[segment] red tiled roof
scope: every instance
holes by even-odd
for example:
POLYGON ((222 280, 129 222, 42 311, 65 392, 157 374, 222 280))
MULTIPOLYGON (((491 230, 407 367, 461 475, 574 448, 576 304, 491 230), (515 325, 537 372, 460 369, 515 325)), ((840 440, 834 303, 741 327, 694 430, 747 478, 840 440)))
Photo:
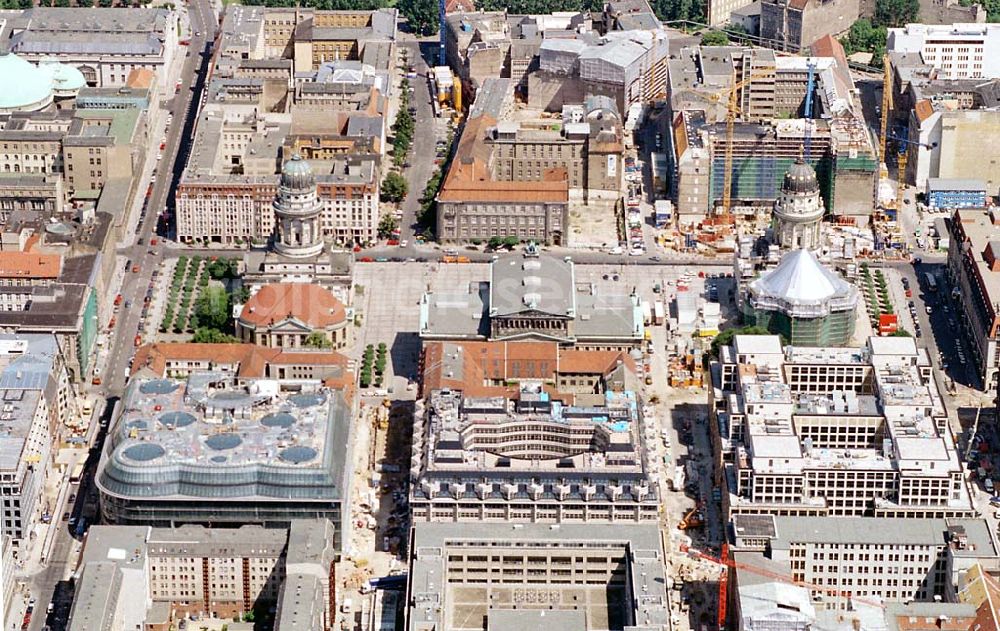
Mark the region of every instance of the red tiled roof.
POLYGON ((289 318, 294 318, 315 329, 327 328, 345 322, 346 314, 343 304, 328 290, 318 285, 309 283, 275 283, 264 286, 247 301, 240 315, 240 321, 255 326, 268 326, 289 318))
POLYGON ((558 372, 563 373, 588 374, 605 374, 612 370, 620 362, 634 369, 634 362, 628 354, 620 351, 610 351, 565 349, 560 352, 558 372))
POLYGON ((923 123, 928 118, 934 113, 934 109, 930 101, 926 99, 923 99, 915 104, 914 110, 919 122, 923 123))
POLYGON ((0 252, 0 278, 43 278, 56 279, 60 275, 62 258, 59 254, 39 254, 27 252, 8 251, 10 252, 0 252))
POLYGON ((126 86, 136 88, 148 88, 153 84, 155 77, 155 73, 151 70, 144 68, 135 68, 127 74, 126 82, 126 86))
POLYGON ((168 361, 210 361, 216 364, 239 364, 239 376, 247 378, 259 378, 265 376, 267 365, 279 365, 342 366, 346 369, 349 359, 342 354, 334 351, 286 351, 251 344, 201 343, 180 343, 156 343, 144 345, 137 350, 133 363, 132 374, 144 368, 163 376, 168 361))
POLYGON ((546 170, 541 181, 498 181, 493 179, 489 166, 489 150, 484 141, 486 132, 498 122, 490 116, 483 114, 467 121, 450 168, 438 196, 439 201, 452 202, 478 201, 497 202, 551 202, 556 203, 567 202, 569 198, 568 175, 564 168, 546 170))
POLYGON ((425 392, 436 389, 447 388, 461 389, 473 396, 505 395, 514 391, 510 386, 493 386, 488 382, 504 382, 514 379, 527 379, 550 380, 554 378, 557 361, 558 345, 554 342, 431 342, 424 345, 424 361, 423 388, 425 392), (459 375, 446 375, 447 359, 444 355, 447 347, 461 347, 463 372, 459 375))
POLYGON ((606 375, 621 362, 633 372, 637 369, 633 360, 625 352, 611 351, 559 349, 557 342, 518 341, 514 342, 495 341, 491 342, 428 342, 424 346, 422 385, 423 393, 442 388, 460 389, 472 396, 501 396, 514 394, 515 386, 491 385, 528 379, 553 382, 560 373, 606 375), (463 373, 446 375, 449 361, 444 352, 448 349, 461 348, 463 373))

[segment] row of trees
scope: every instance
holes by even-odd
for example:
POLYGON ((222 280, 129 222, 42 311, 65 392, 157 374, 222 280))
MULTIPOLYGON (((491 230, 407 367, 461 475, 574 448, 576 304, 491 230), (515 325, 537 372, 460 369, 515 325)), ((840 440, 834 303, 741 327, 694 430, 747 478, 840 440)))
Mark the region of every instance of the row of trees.
MULTIPOLYGON (((545 14, 557 11, 574 11, 591 12, 602 11, 604 0, 480 0, 476 2, 477 9, 485 11, 506 11, 510 14, 545 14)), ((431 35, 438 31, 438 8, 436 0, 400 0, 397 6, 403 16, 405 16, 412 30, 423 35, 431 35)), ((685 20, 704 22, 706 17, 706 0, 651 0, 651 7, 661 20, 685 20)))
POLYGON ((374 384, 377 388, 382 385, 384 374, 387 364, 387 347, 385 343, 379 343, 377 348, 370 344, 364 350, 359 378, 361 387, 368 387, 374 384))
POLYGON ((412 143, 415 124, 415 120, 409 110, 409 83, 407 79, 402 79, 401 88, 400 107, 392 128, 393 134, 393 158, 396 167, 401 167, 405 162, 412 143))
POLYGON ((443 179, 444 173, 442 164, 434 173, 427 183, 420 201, 421 205, 416 218, 423 228, 425 233, 433 231, 436 224, 436 197, 440 188, 443 179))

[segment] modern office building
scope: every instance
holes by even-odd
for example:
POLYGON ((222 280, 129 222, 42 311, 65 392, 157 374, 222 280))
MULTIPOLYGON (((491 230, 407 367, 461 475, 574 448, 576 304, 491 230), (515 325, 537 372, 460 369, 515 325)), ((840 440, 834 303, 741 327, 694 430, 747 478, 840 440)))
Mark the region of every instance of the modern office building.
POLYGON ((640 346, 644 340, 644 323, 639 298, 634 294, 604 294, 593 284, 577 282, 574 265, 570 258, 561 259, 540 253, 535 248, 526 248, 524 252, 502 256, 491 262, 489 282, 472 282, 469 287, 445 292, 428 292, 421 297, 419 335, 426 340, 544 340, 584 349, 626 350, 640 346))
POLYGON ((850 517, 961 518, 975 516, 969 489, 928 354, 909 337, 871 337, 862 348, 814 348, 790 346, 783 348, 777 336, 737 336, 732 345, 722 349, 713 377, 717 379, 711 432, 722 475, 724 509, 729 514, 768 514, 794 516, 850 517))
POLYGON ((594 394, 554 392, 541 381, 522 380, 513 394, 478 393, 477 378, 471 370, 464 374, 471 391, 447 388, 425 392, 425 402, 415 418, 409 506, 413 522, 459 521, 481 523, 531 522, 556 524, 601 522, 624 523, 656 522, 659 515, 659 484, 649 476, 650 461, 641 425, 638 400, 634 391, 605 391, 594 394))
POLYGON ((877 150, 861 113, 843 47, 832 37, 825 37, 813 44, 811 57, 776 55, 766 48, 720 47, 685 47, 669 61, 670 93, 668 102, 671 125, 665 139, 671 195, 682 225, 697 223, 716 210, 723 198, 726 165, 731 167, 731 213, 751 217, 770 212, 779 197, 786 173, 800 157, 815 170, 826 212, 841 221, 863 225, 872 213, 878 161, 877 150), (742 84, 736 96, 741 111, 733 127, 731 160, 727 160, 726 151, 729 146, 724 98, 735 80, 742 84), (808 63, 813 63, 814 94, 812 112, 804 112, 809 76, 808 63))
POLYGON ((0 339, 0 468, 0 518, 0 530, 5 538, 4 545, 23 551, 29 537, 34 537, 33 528, 41 521, 43 514, 52 512, 44 497, 45 485, 55 460, 54 446, 68 430, 68 426, 79 421, 76 403, 55 337, 51 334, 25 335, 1 334, 0 339))
POLYGON ((296 520, 287 528, 264 528, 252 525, 229 529, 188 526, 177 528, 153 528, 146 526, 92 526, 84 545, 68 627, 72 631, 90 631, 94 629, 166 629, 189 616, 226 618, 277 607, 275 629, 326 629, 336 609, 331 600, 334 527, 327 520, 296 520), (294 601, 300 609, 297 617, 286 613, 287 601, 294 601), (304 612, 316 612, 316 618, 306 617, 304 612))
POLYGON ((933 519, 891 518, 880 520, 874 529, 871 520, 858 517, 839 518, 761 515, 734 515, 735 549, 761 551, 771 560, 788 567, 792 581, 830 588, 830 593, 813 594, 813 604, 819 607, 833 607, 846 596, 888 602, 932 602, 937 599, 954 602, 957 587, 966 573, 979 563, 994 568, 1000 567, 1000 557, 985 519, 933 519))
POLYGON ((909 53, 919 55, 922 61, 936 69, 940 79, 988 79, 1000 77, 1000 27, 994 24, 978 23, 954 24, 926 24, 914 23, 901 28, 888 28, 887 51, 891 53, 909 53))
POLYGON ((177 12, 163 8, 110 8, 46 7, 38 6, 21 12, 8 22, 0 33, 6 41, 0 42, 0 48, 5 48, 32 62, 52 59, 78 68, 88 85, 102 87, 120 87, 126 84, 129 74, 134 70, 147 70, 155 73, 161 89, 167 88, 167 71, 177 51, 179 27, 177 12))
POLYGON ((1000 244, 997 239, 1000 213, 994 208, 988 210, 964 209, 956 211, 950 225, 947 273, 953 287, 951 297, 961 306, 957 311, 959 323, 972 351, 971 359, 982 382, 985 392, 995 392, 998 384, 997 374, 1000 369, 1000 359, 997 344, 1000 326, 1000 244))
MULTIPOLYGON (((774 561, 758 552, 734 552, 735 566, 728 592, 732 594, 730 628, 746 631, 762 630, 801 631, 850 631, 877 629, 920 631, 932 631, 943 628, 958 631, 975 631, 986 627, 978 623, 995 620, 995 616, 988 616, 991 608, 987 603, 978 613, 975 605, 958 602, 893 602, 847 594, 856 590, 849 588, 840 593, 836 587, 794 581, 789 563, 774 561)), ((912 583, 912 578, 896 579, 874 571, 874 575, 857 579, 863 584, 912 583)), ((898 555, 860 552, 851 554, 855 557, 913 557, 905 553, 898 555)), ((832 580, 833 585, 846 583, 850 577, 832 580)))
MULTIPOLYGON (((783 337, 793 345, 814 346, 844 346, 850 341, 855 329, 859 292, 855 287, 821 264, 810 250, 798 249, 784 255, 778 265, 758 278, 747 283, 741 281, 737 289, 739 310, 744 323, 750 326, 758 326, 783 337)), ((778 222, 784 221, 777 210, 778 222)))
POLYGON ((667 628, 670 614, 667 593, 667 581, 660 533, 656 525, 563 525, 556 527, 534 524, 480 524, 473 530, 467 524, 441 523, 417 523, 412 530, 404 628, 408 631, 454 631, 474 629, 571 629, 575 631, 596 631, 602 629, 623 629, 627 631, 651 631, 667 628))
POLYGON ((190 373, 185 380, 133 378, 123 398, 122 413, 114 422, 95 477, 100 494, 102 516, 109 524, 138 524, 168 527, 184 524, 285 526, 294 519, 325 518, 335 523, 339 547, 350 482, 351 407, 342 391, 326 388, 319 380, 242 379, 232 373, 203 371, 190 373))
POLYGON ((981 180, 929 178, 927 182, 926 197, 928 207, 937 210, 951 210, 963 208, 985 208, 988 196, 985 182, 981 180))

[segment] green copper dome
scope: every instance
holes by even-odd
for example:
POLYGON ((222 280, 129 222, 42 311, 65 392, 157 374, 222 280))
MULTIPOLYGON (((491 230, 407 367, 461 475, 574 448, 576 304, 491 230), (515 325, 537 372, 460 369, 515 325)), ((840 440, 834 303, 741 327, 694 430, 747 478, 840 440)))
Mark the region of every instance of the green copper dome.
POLYGON ((0 92, 0 112, 7 111, 32 111, 44 108, 51 102, 53 81, 51 75, 12 53, 0 54, 0 77, 3 77, 3 88, 0 92))
POLYGON ((53 59, 45 59, 40 62, 39 69, 48 73, 52 80, 52 87, 58 96, 69 96, 72 92, 73 95, 86 85, 86 81, 82 73, 75 67, 61 63, 53 59))

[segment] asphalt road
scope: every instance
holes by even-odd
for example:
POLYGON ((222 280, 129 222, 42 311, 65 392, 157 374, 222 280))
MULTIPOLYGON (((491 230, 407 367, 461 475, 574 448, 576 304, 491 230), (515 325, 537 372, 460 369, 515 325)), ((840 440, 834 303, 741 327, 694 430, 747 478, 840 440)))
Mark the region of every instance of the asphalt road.
POLYGON ((181 76, 182 84, 169 109, 174 119, 166 134, 166 147, 159 165, 159 174, 153 181, 153 189, 143 209, 141 218, 136 229, 136 243, 119 249, 119 254, 127 257, 130 262, 120 291, 124 301, 131 304, 130 308, 121 307, 111 339, 110 352, 103 377, 102 392, 105 396, 116 396, 123 392, 128 369, 128 363, 135 350, 135 337, 144 333, 139 330, 144 300, 153 287, 152 274, 162 260, 165 246, 159 244, 153 248, 149 244, 150 238, 155 235, 160 212, 168 207, 172 208, 175 188, 186 163, 197 115, 198 103, 205 86, 205 79, 211 59, 211 46, 218 24, 211 0, 192 0, 188 6, 193 35, 189 46, 191 54, 185 61, 181 76))
POLYGON ((432 108, 427 75, 429 68, 422 54, 423 50, 436 55, 437 48, 428 42, 422 49, 420 40, 411 40, 403 42, 403 47, 407 52, 408 64, 414 67, 417 77, 408 80, 413 89, 410 99, 410 105, 416 108, 413 140, 407 161, 411 166, 403 170, 408 184, 408 194, 402 204, 403 215, 400 224, 400 239, 413 243, 414 237, 420 229, 417 220, 421 197, 427 182, 434 173, 436 166, 434 162, 436 136, 435 131, 436 126, 432 108))
MULTIPOLYGON (((112 398, 122 392, 129 360, 134 351, 134 338, 138 329, 143 299, 153 271, 162 256, 159 251, 150 252, 148 245, 140 245, 138 239, 147 244, 157 227, 158 213, 172 197, 175 183, 183 168, 189 148, 186 140, 192 137, 196 111, 192 106, 201 95, 210 55, 206 47, 214 38, 218 23, 211 0, 191 0, 188 6, 192 32, 201 34, 192 36, 190 45, 191 55, 185 59, 182 71, 182 87, 169 108, 173 116, 173 122, 167 134, 166 147, 158 166, 159 176, 153 180, 153 189, 136 230, 137 244, 121 248, 118 253, 131 259, 140 271, 126 273, 121 291, 124 299, 132 302, 132 308, 119 310, 115 329, 110 337, 110 356, 106 365, 101 393, 112 398)), ((31 592, 37 600, 29 631, 40 631, 45 624, 53 631, 61 631, 67 627, 72 599, 72 587, 65 578, 75 567, 74 550, 78 545, 67 523, 61 521, 61 515, 55 515, 58 530, 54 536, 44 570, 30 580, 31 592), (54 606, 53 612, 45 615, 50 601, 54 606)), ((80 518, 86 506, 85 497, 94 502, 93 476, 103 437, 101 432, 89 460, 84 480, 79 489, 76 505, 70 509, 74 517, 80 518)))

